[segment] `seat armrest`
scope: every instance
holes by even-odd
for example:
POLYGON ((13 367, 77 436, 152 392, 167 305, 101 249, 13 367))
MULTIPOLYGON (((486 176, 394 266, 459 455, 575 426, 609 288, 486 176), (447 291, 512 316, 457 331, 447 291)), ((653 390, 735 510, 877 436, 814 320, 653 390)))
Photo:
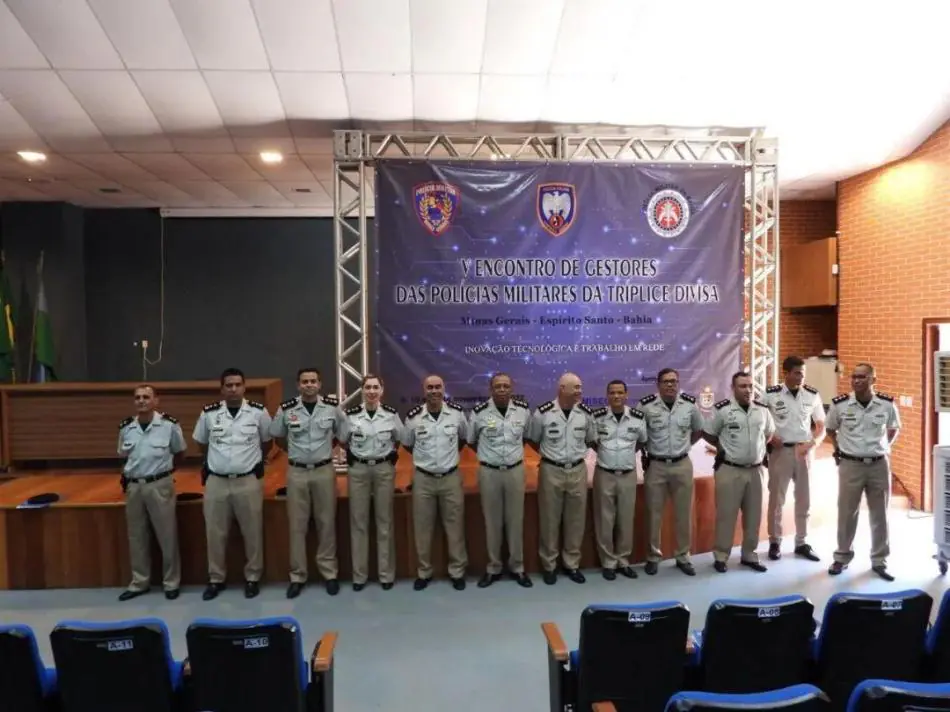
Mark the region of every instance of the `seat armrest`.
POLYGON ((182 663, 182 678, 191 677, 190 659, 186 657, 182 663))
POLYGON ((593 703, 592 708, 592 712, 617 712, 615 705, 609 701, 603 702, 597 702, 593 703))
POLYGON ((315 646, 311 658, 311 673, 322 673, 328 671, 332 668, 335 647, 339 633, 330 631, 324 634, 315 646))
POLYGON ((551 657, 561 663, 567 663, 569 656, 569 651, 557 626, 554 622, 543 622, 541 626, 551 657))

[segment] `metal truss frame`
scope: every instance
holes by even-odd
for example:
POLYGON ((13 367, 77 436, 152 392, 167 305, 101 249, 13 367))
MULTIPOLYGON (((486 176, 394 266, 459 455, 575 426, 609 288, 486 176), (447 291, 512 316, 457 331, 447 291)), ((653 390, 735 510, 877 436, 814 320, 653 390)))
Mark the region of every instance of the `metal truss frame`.
POLYGON ((361 378, 370 369, 370 315, 368 235, 367 211, 372 197, 376 161, 395 159, 472 160, 517 161, 554 161, 742 165, 746 171, 743 227, 745 255, 743 361, 760 393, 779 376, 779 202, 777 141, 753 134, 748 136, 684 135, 637 134, 632 128, 629 135, 526 134, 462 135, 439 133, 382 133, 347 130, 335 131, 333 188, 335 263, 337 387, 342 404, 358 398, 361 378))

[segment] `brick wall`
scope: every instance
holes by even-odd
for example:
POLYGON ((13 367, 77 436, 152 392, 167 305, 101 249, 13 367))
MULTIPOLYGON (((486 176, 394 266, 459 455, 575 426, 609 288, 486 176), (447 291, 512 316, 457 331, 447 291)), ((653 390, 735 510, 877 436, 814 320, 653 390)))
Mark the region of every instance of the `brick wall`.
POLYGON ((896 477, 906 486, 916 507, 920 505, 922 439, 922 318, 950 317, 950 123, 944 125, 907 159, 841 182, 838 193, 839 259, 840 266, 839 355, 845 369, 841 384, 842 392, 848 389, 847 375, 856 362, 867 360, 877 366, 878 390, 897 396, 912 396, 914 406, 900 408, 904 427, 893 452, 893 469, 896 477))

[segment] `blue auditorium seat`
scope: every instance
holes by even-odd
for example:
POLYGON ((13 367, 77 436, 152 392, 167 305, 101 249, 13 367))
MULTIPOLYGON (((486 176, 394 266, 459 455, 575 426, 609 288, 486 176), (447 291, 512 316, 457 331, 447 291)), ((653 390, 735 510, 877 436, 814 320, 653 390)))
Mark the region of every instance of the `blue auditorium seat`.
POLYGON ((178 706, 182 666, 172 658, 168 629, 164 622, 154 617, 113 622, 62 621, 53 629, 50 638, 57 671, 58 685, 63 712, 77 712, 91 710, 98 712, 172 712, 178 706))
POLYGON ((719 693, 750 693, 781 689, 809 681, 812 651, 816 626, 813 604, 803 596, 793 595, 766 599, 721 599, 713 601, 708 610, 703 631, 693 634, 698 675, 691 682, 696 689, 719 693))
POLYGON ((829 701, 826 695, 815 686, 808 684, 800 684, 768 692, 736 694, 701 692, 681 692, 671 697, 666 708, 666 712, 753 712, 759 710, 771 712, 821 712, 829 708, 829 701))
POLYGON ((926 645, 925 679, 935 682, 950 682, 950 589, 943 595, 935 622, 928 632, 926 645))
POLYGON ((270 712, 333 712, 333 676, 332 661, 336 633, 327 633, 315 647, 309 665, 303 654, 303 640, 299 623, 289 616, 253 620, 234 620, 198 619, 189 626, 186 635, 189 656, 186 665, 188 695, 193 709, 221 712, 256 712, 261 709, 270 712))
POLYGON ((569 654, 555 623, 544 623, 542 628, 548 643, 550 698, 551 712, 562 712, 569 708, 575 712, 589 712, 594 702, 611 702, 619 712, 662 712, 671 695, 682 688, 688 655, 687 650, 690 612, 684 604, 674 600, 634 605, 591 605, 581 615, 579 648, 569 654))
POLYGON ((843 711, 855 686, 863 680, 877 678, 917 682, 922 678, 926 636, 933 599, 924 591, 913 589, 885 594, 837 593, 828 601, 815 645, 815 683, 831 697, 834 709, 843 711))
POLYGON ((935 712, 939 710, 950 710, 950 683, 912 683, 878 679, 869 679, 858 684, 850 696, 847 712, 903 712, 913 710, 924 710, 935 712))
POLYGON ((56 674, 54 669, 45 667, 39 654, 35 637, 32 629, 24 625, 0 625, 0 698, 7 709, 23 712, 41 712, 56 689, 56 674))

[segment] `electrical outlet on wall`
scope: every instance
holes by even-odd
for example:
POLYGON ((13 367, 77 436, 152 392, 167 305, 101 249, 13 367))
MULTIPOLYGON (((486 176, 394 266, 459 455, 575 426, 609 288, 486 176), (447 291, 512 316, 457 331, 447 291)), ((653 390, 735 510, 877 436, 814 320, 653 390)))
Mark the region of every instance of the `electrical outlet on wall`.
POLYGON ((148 348, 149 343, 147 339, 143 339, 140 343, 143 351, 147 350, 148 348))

